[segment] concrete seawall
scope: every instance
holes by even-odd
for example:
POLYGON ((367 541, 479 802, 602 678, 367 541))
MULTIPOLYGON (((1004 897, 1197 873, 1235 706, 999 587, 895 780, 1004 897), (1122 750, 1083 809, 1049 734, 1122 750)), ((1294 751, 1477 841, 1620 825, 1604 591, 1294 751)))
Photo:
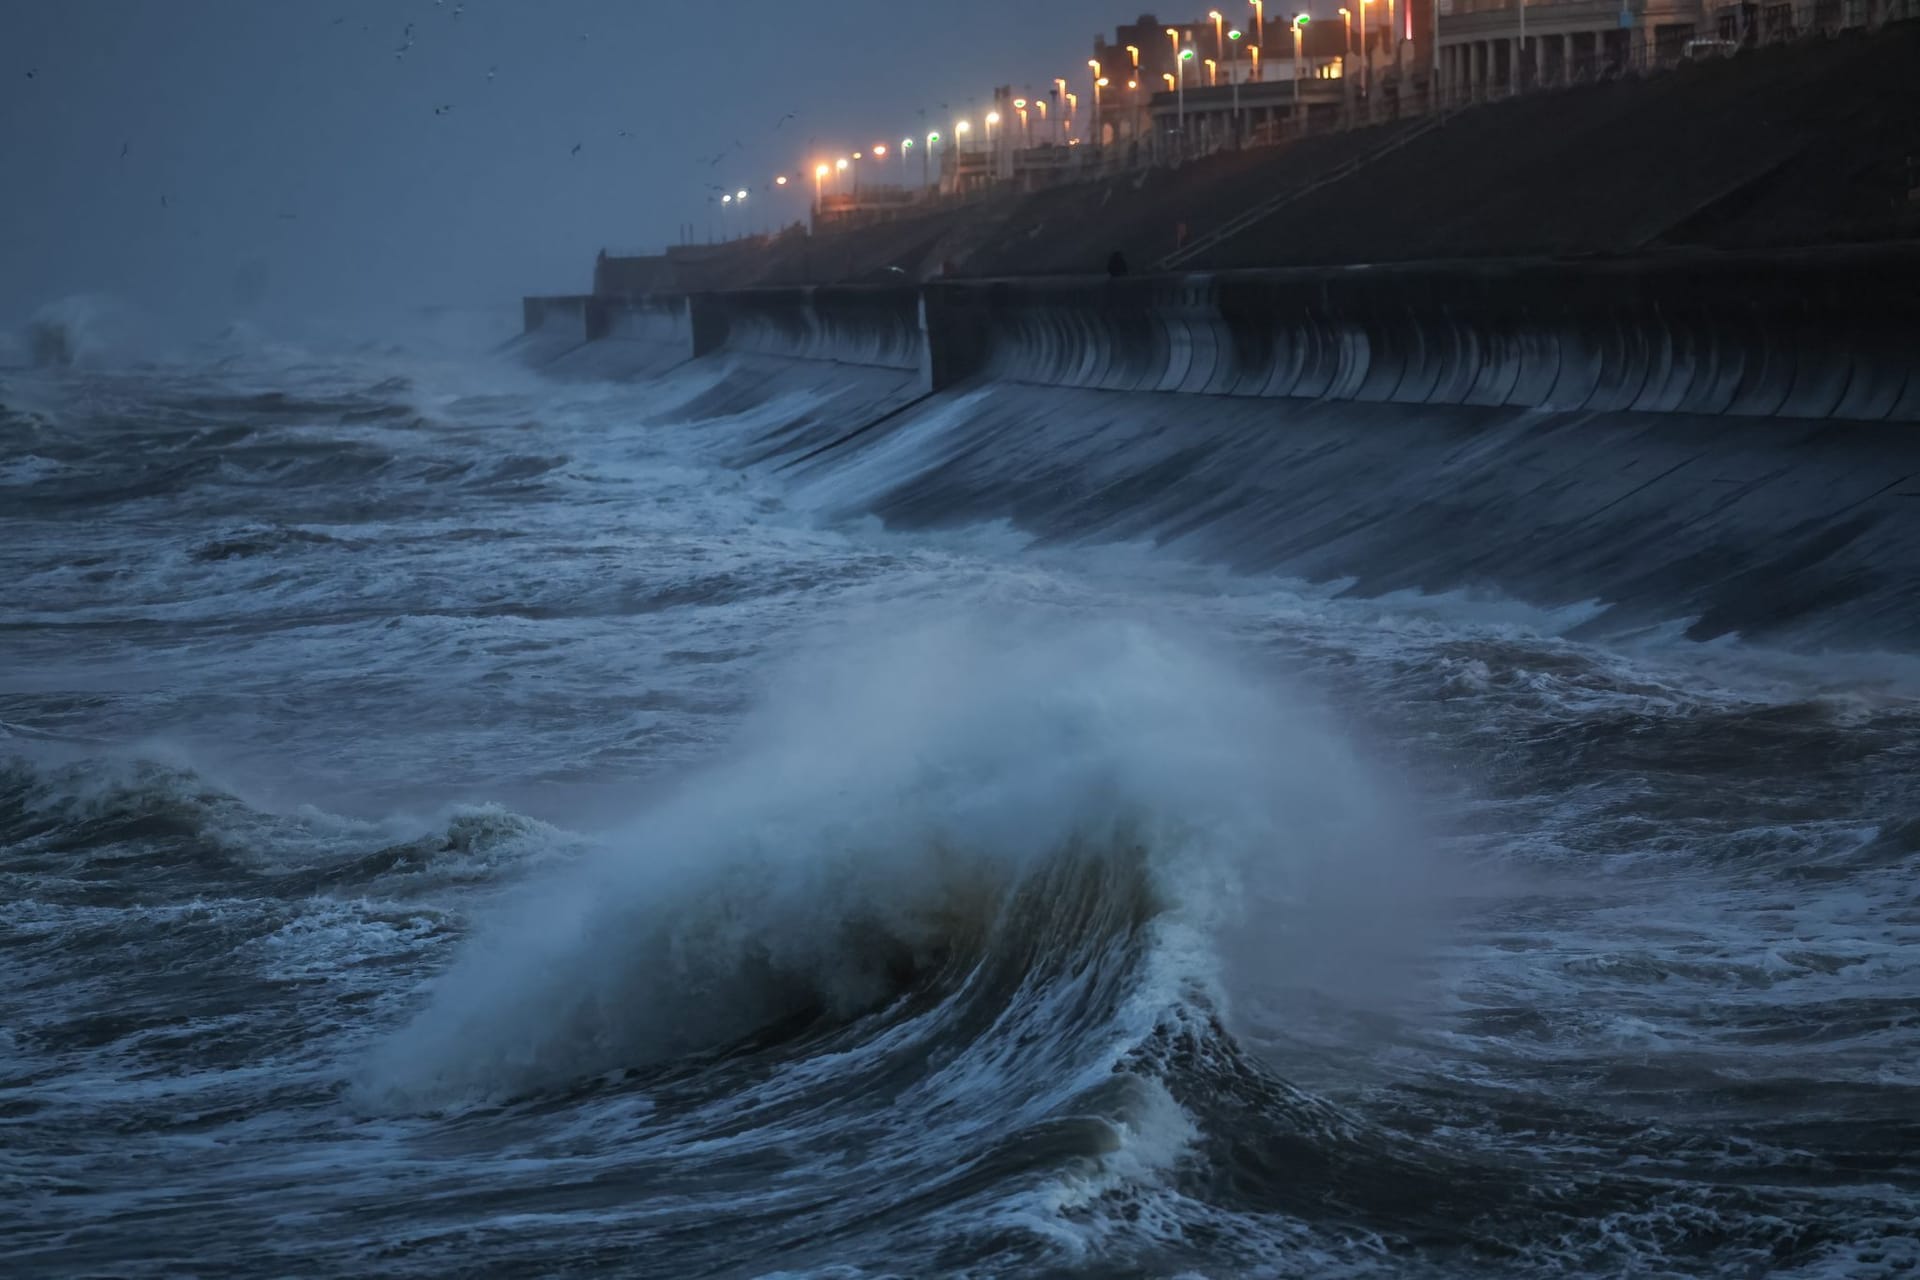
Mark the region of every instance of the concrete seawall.
POLYGON ((1920 251, 1877 251, 1755 260, 1320 269, 1121 279, 1081 279, 765 289, 677 297, 528 299, 528 354, 541 363, 567 357, 559 371, 641 376, 692 357, 743 356, 919 372, 929 392, 979 378, 1052 386, 1271 398, 1876 421, 1920 421, 1920 251), (590 360, 572 350, 586 340, 616 343, 590 360))
MULTIPOLYGON (((1489 589, 1538 604, 1593 606, 1599 630, 1681 623, 1697 638, 1736 633, 1796 645, 1920 649, 1920 314, 1920 253, 1876 251, 1753 261, 1492 265, 750 291, 688 298, 683 324, 623 319, 625 306, 652 317, 672 309, 655 300, 611 301, 604 321, 564 304, 530 310, 532 342, 630 324, 633 373, 684 362, 688 373, 653 384, 660 419, 727 420, 732 462, 783 469, 802 487, 819 481, 835 509, 915 528, 1003 519, 1049 540, 1145 539, 1237 568, 1348 582, 1355 593, 1489 589)), ((606 337, 561 356, 577 367, 606 337)))

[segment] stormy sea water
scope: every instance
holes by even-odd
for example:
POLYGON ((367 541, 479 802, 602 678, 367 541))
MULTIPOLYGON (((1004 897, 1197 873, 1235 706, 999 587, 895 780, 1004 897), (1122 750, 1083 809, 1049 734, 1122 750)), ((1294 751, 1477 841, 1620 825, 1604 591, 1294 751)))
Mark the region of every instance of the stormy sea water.
POLYGON ((1469 594, 1379 597, 1197 563, 1174 536, 1116 544, 951 518, 917 531, 867 514, 889 466, 743 467, 766 420, 683 411, 729 370, 689 365, 650 385, 545 382, 504 362, 375 350, 323 355, 250 342, 186 360, 0 373, 0 1236, 11 1276, 605 1274, 749 1276, 1907 1275, 1920 1267, 1919 713, 1897 654, 1799 655, 1660 628, 1596 635, 1587 612, 1469 594))

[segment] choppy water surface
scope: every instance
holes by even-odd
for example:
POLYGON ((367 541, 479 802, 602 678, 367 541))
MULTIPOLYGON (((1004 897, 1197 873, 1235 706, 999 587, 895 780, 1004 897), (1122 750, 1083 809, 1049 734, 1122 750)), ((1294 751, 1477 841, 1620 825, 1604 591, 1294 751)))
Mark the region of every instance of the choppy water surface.
POLYGON ((1471 597, 1377 600, 1181 563, 1178 547, 1032 545, 1003 525, 892 533, 861 514, 859 494, 887 477, 729 469, 765 423, 676 415, 710 371, 649 388, 547 384, 496 365, 450 365, 390 355, 0 377, 0 1233, 11 1274, 1260 1275, 1898 1275, 1920 1266, 1920 925, 1915 704, 1890 658, 1789 656, 1648 634, 1574 643, 1572 618, 1471 597))

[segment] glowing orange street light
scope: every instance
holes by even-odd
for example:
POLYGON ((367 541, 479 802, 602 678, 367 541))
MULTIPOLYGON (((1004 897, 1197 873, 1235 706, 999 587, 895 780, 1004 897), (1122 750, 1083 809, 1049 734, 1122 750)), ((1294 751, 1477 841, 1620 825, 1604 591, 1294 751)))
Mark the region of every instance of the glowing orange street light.
POLYGON ((1205 59, 1204 64, 1207 69, 1209 86, 1217 85, 1217 62, 1213 59, 1205 59))
POLYGON ((1255 45, 1264 48, 1264 0, 1250 0, 1256 16, 1255 45))
POLYGON ((1171 93, 1175 88, 1175 76, 1171 73, 1162 73, 1162 79, 1166 82, 1167 90, 1171 93))
POLYGON ((875 143, 870 149, 873 156, 877 159, 883 159, 887 153, 887 148, 885 143, 875 143))
POLYGON ((1124 47, 1130 56, 1133 69, 1137 72, 1139 66, 1140 56, 1140 50, 1138 46, 1128 45, 1124 47))
POLYGON ((1176 28, 1170 27, 1165 30, 1170 39, 1173 56, 1177 61, 1180 55, 1180 33, 1176 28))
MULTIPOLYGON (((1352 50, 1352 11, 1344 6, 1337 11, 1343 19, 1345 24, 1345 40, 1344 47, 1346 54, 1350 57, 1352 50)), ((1345 72, 1343 67, 1343 77, 1345 72)))
POLYGON ((775 184, 782 187, 788 185, 788 178, 785 174, 776 175, 775 184))
POLYGON ((1216 61, 1225 61, 1225 53, 1223 15, 1217 10, 1210 10, 1208 16, 1215 26, 1216 30, 1216 61))
POLYGON ((1261 50, 1258 44, 1248 46, 1251 63, 1251 70, 1252 78, 1256 81, 1261 80, 1260 62, 1261 50))
POLYGON ((1102 141, 1100 134, 1100 89, 1106 85, 1107 81, 1103 75, 1101 63, 1096 59, 1090 59, 1087 64, 1091 70, 1093 106, 1091 136, 1095 145, 1100 145, 1102 141))

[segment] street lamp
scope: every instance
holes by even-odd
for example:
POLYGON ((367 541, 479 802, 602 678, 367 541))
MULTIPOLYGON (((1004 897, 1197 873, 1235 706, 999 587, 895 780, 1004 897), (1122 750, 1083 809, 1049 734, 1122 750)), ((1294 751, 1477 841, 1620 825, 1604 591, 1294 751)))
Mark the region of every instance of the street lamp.
POLYGON ((1301 66, 1304 31, 1310 21, 1310 16, 1303 12, 1295 15, 1292 24, 1294 50, 1292 71, 1293 81, 1293 113, 1295 117, 1293 124, 1299 127, 1301 66))
POLYGON ((1208 16, 1215 26, 1216 32, 1216 61, 1225 61, 1224 28, 1223 16, 1219 10, 1210 10, 1208 16))
POLYGON ((1252 0, 1252 4, 1256 17, 1255 39, 1254 43, 1258 47, 1265 48, 1264 31, 1264 0, 1252 0))
POLYGON ((1131 57, 1132 68, 1137 72, 1139 67, 1140 57, 1140 50, 1138 46, 1128 45, 1124 47, 1131 57))
POLYGON ((815 169, 816 187, 816 213, 822 205, 824 196, 824 183, 831 172, 830 166, 823 162, 818 164, 815 169))
POLYGON ((1166 34, 1169 36, 1173 55, 1176 61, 1180 58, 1180 34, 1177 28, 1170 27, 1166 29, 1166 34))
POLYGON ((1368 114, 1371 119, 1372 109, 1370 93, 1372 76, 1371 71, 1372 57, 1368 46, 1369 30, 1367 20, 1367 5, 1374 0, 1358 0, 1360 23, 1360 53, 1363 76, 1362 87, 1362 95, 1368 98, 1368 114))
MULTIPOLYGON (((1344 6, 1337 11, 1343 19, 1345 26, 1345 38, 1344 49, 1346 57, 1350 57, 1352 52, 1352 11, 1344 6)), ((1345 74, 1343 67, 1343 79, 1345 74)))
POLYGON ((1252 80, 1261 81, 1260 65, 1261 49, 1257 43, 1248 47, 1251 64, 1250 70, 1252 80))
POLYGON ((1240 29, 1234 28, 1227 31, 1231 58, 1229 72, 1232 89, 1232 127, 1235 144, 1238 147, 1241 124, 1239 117, 1240 105, 1239 77, 1237 71, 1237 65, 1243 34, 1240 29))
POLYGON ((1203 61, 1208 73, 1208 82, 1209 86, 1217 86, 1217 61, 1213 59, 1205 59, 1203 61))
POLYGON ((1103 145, 1100 121, 1100 89, 1108 83, 1103 76, 1101 62, 1096 59, 1090 59, 1087 64, 1092 72, 1092 99, 1093 103, 1091 136, 1094 146, 1103 145))
POLYGON ((1185 148, 1184 117, 1184 91, 1185 65, 1196 56, 1191 46, 1179 50, 1176 64, 1178 72, 1177 91, 1177 121, 1183 151, 1185 148))

